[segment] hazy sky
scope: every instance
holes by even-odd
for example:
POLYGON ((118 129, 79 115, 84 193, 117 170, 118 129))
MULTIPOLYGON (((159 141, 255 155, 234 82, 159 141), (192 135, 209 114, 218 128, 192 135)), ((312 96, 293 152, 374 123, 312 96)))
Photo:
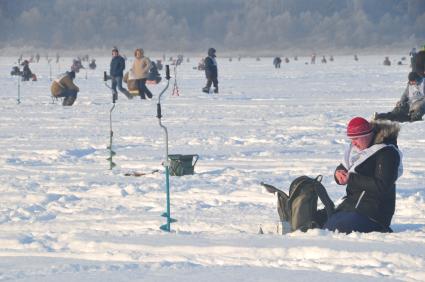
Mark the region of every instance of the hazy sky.
POLYGON ((370 47, 399 46, 413 47, 425 44, 425 0, 150 0, 0 0, 0 48, 15 46, 30 46, 36 48, 60 49, 109 48, 114 45, 131 49, 138 46, 157 51, 169 50, 190 51, 204 50, 210 46, 229 51, 238 50, 323 49, 358 49, 370 47))

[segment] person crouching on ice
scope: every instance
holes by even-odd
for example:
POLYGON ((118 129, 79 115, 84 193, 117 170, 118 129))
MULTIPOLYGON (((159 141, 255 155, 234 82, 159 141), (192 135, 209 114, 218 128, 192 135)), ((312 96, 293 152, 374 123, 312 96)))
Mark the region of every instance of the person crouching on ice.
POLYGON ((347 135, 351 142, 347 148, 343 163, 337 167, 334 176, 338 185, 346 185, 346 195, 334 214, 325 223, 324 228, 333 231, 337 230, 342 233, 361 232, 391 232, 390 225, 395 209, 395 182, 402 174, 402 155, 397 146, 397 138, 400 128, 398 123, 386 121, 374 121, 370 122, 360 117, 355 117, 348 122, 347 135))
POLYGON ((52 83, 51 88, 51 92, 54 97, 64 97, 64 99, 62 105, 65 106, 72 106, 75 101, 77 97, 77 93, 79 92, 79 88, 72 82, 75 78, 75 73, 74 71, 70 71, 62 74, 57 77, 52 83))

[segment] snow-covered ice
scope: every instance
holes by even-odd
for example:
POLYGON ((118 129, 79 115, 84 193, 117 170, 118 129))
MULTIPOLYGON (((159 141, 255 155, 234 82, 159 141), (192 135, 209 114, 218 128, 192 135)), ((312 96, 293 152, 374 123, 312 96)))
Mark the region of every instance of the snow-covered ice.
MULTIPOLYGON (((354 116, 372 117, 373 112, 390 111, 404 90, 409 65, 382 66, 383 56, 361 56, 357 63, 352 56, 335 56, 335 62, 313 65, 305 64, 310 58, 302 57, 274 70, 271 58, 244 58, 240 61, 218 58, 220 94, 208 95, 200 91, 205 82, 203 71, 193 70, 199 59, 194 58, 178 67, 177 82, 181 96, 172 96, 173 78, 162 102, 163 124, 168 127, 170 154, 200 154, 194 175, 170 178, 172 216, 179 221, 172 224, 172 233, 163 233, 158 227, 166 222, 160 215, 165 211, 165 178, 163 172, 164 136, 156 117, 156 100, 165 83, 150 87, 155 96, 152 101, 128 100, 120 93, 113 115, 114 144, 116 168, 110 171, 108 160, 110 92, 102 81, 103 71, 108 69, 110 57, 97 58, 98 69, 77 73, 76 84, 82 89, 74 106, 67 108, 50 102, 50 69, 45 59, 29 65, 39 78, 38 82, 20 82, 21 104, 17 105, 18 79, 9 75, 16 58, 0 57, 1 110, 0 115, 0 281, 157 281, 161 280, 174 281, 363 281, 390 280, 425 281, 425 162, 423 122, 402 125, 399 146, 404 155, 404 175, 397 181, 397 204, 392 226, 395 232, 390 234, 373 233, 344 235, 321 230, 313 230, 282 235, 276 234, 276 199, 259 185, 262 180, 286 190, 296 176, 322 174, 324 184, 335 202, 344 195, 344 188, 333 181, 333 171, 342 159, 346 122, 354 116), (155 168, 161 172, 140 177, 126 177, 123 173, 131 171, 148 172, 155 168), (266 234, 257 235, 260 225, 266 234)), ((72 58, 62 58, 60 64, 52 64, 52 75, 70 68, 72 58)), ((401 54, 389 57, 398 61, 401 54)))

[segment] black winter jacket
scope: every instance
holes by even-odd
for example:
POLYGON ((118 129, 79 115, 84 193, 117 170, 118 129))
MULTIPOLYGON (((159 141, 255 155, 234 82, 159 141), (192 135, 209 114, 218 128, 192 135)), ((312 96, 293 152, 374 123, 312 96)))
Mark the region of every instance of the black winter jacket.
POLYGON ((123 72, 125 69, 125 60, 119 55, 114 57, 113 57, 110 64, 110 76, 116 77, 121 76, 119 77, 123 77, 123 72))
MULTIPOLYGON (((386 146, 375 153, 355 168, 355 173, 350 173, 346 189, 347 194, 344 198, 342 203, 337 207, 337 211, 355 211, 377 222, 383 226, 383 229, 387 229, 391 225, 391 220, 395 210, 395 185, 398 175, 398 170, 401 160, 399 152, 392 146, 386 146)), ((378 144, 391 144, 397 147, 397 138, 400 128, 397 123, 386 121, 375 121, 371 123, 374 128, 375 136, 371 145, 378 144)), ((336 170, 346 169, 341 163, 336 170)), ((335 176, 335 180, 338 182, 335 176)))
POLYGON ((218 72, 216 62, 215 64, 214 59, 209 56, 205 58, 205 74, 208 80, 209 79, 217 79, 218 75, 218 72))

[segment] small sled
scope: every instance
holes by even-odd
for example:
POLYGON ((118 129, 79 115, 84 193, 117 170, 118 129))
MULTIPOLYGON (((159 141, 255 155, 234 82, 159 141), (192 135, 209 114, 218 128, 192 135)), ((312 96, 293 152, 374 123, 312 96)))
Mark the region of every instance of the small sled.
MULTIPOLYGON (((136 80, 133 76, 132 72, 130 71, 128 72, 126 72, 123 78, 123 81, 127 84, 128 92, 134 96, 139 96, 139 92, 136 80)), ((153 85, 159 84, 160 80, 161 82, 161 77, 159 76, 155 76, 157 77, 151 77, 147 79, 146 84, 153 85)))
POLYGON ((146 82, 146 84, 153 85, 159 84, 160 80, 161 82, 161 77, 158 77, 154 79, 148 79, 146 82))

